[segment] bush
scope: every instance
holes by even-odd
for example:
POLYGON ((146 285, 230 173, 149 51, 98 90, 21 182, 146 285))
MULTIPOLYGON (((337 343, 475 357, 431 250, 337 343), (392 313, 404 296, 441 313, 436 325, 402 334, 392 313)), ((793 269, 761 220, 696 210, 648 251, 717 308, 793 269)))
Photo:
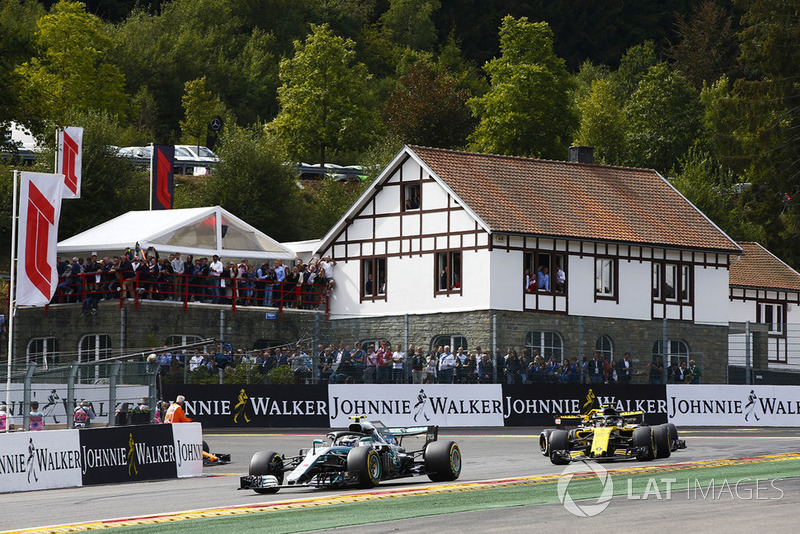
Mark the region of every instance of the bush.
POLYGON ((295 378, 289 365, 281 365, 271 370, 268 375, 270 384, 295 384, 295 378))

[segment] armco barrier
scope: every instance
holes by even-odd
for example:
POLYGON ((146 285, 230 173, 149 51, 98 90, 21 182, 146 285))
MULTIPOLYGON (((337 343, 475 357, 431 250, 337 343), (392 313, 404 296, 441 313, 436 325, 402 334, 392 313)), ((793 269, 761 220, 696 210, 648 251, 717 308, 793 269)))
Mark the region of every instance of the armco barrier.
POLYGON ((776 426, 795 427, 800 426, 800 386, 712 385, 668 385, 666 391, 669 420, 677 425, 706 426, 776 426))
POLYGON ((139 425, 119 427, 31 432, 17 432, 0 434, 0 492, 9 492, 68 487, 105 483, 116 483, 180 477, 198 476, 202 474, 202 429, 199 423, 172 425, 139 425))

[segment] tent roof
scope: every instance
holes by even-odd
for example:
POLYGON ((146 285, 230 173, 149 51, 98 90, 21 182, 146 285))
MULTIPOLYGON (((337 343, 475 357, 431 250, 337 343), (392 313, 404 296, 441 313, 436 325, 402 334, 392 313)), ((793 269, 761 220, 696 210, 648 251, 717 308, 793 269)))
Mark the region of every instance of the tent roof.
POLYGON ((296 256, 294 252, 219 206, 212 207, 146 211, 131 211, 58 243, 59 255, 88 255, 97 251, 99 256, 119 254, 127 248, 132 247, 138 242, 142 248, 154 247, 162 254, 177 253, 211 257, 215 254, 228 259, 292 259, 296 256))

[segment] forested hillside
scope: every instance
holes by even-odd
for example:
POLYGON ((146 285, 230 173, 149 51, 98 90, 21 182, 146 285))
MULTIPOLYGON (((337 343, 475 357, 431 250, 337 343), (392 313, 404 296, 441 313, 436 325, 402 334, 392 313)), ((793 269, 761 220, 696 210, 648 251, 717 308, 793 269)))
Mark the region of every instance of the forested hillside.
MULTIPOLYGON (((789 0, 529 0, 162 0, 93 0, 88 2, 0 0, 0 126, 22 123, 51 146, 55 126, 78 125, 85 127, 84 190, 82 200, 65 203, 60 235, 62 239, 130 209, 147 209, 147 177, 114 156, 113 147, 159 143, 203 143, 207 122, 219 115, 225 124, 216 149, 223 160, 213 177, 181 180, 176 190, 176 207, 219 204, 281 241, 320 237, 365 185, 328 182, 298 189, 287 162, 362 164, 373 177, 404 143, 565 160, 570 143, 595 146, 595 158, 602 163, 655 168, 735 239, 757 240, 796 267, 800 266, 800 236, 797 206, 800 186, 800 3, 789 0)), ((11 161, 0 168, 4 202, 0 207, 0 228, 10 232, 11 161)), ((51 171, 53 157, 44 156, 37 165, 51 171)))

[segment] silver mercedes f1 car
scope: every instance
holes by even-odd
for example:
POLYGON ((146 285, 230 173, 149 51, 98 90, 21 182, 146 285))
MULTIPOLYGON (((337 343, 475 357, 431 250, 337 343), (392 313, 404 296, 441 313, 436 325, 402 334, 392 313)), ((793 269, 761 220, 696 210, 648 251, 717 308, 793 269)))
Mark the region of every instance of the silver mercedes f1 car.
POLYGON ((382 423, 364 421, 362 417, 354 417, 355 421, 345 430, 336 430, 328 433, 325 440, 315 439, 311 448, 301 449, 296 456, 287 457, 273 451, 259 451, 251 458, 248 475, 240 477, 240 489, 251 489, 258 493, 275 493, 282 488, 293 487, 339 488, 344 487, 372 488, 383 480, 425 475, 434 482, 455 480, 461 475, 461 455, 459 447, 455 441, 438 441, 438 426, 387 428, 382 423), (420 442, 423 435, 425 440, 422 446, 412 450, 405 448, 403 442, 414 436, 414 441, 420 442))

